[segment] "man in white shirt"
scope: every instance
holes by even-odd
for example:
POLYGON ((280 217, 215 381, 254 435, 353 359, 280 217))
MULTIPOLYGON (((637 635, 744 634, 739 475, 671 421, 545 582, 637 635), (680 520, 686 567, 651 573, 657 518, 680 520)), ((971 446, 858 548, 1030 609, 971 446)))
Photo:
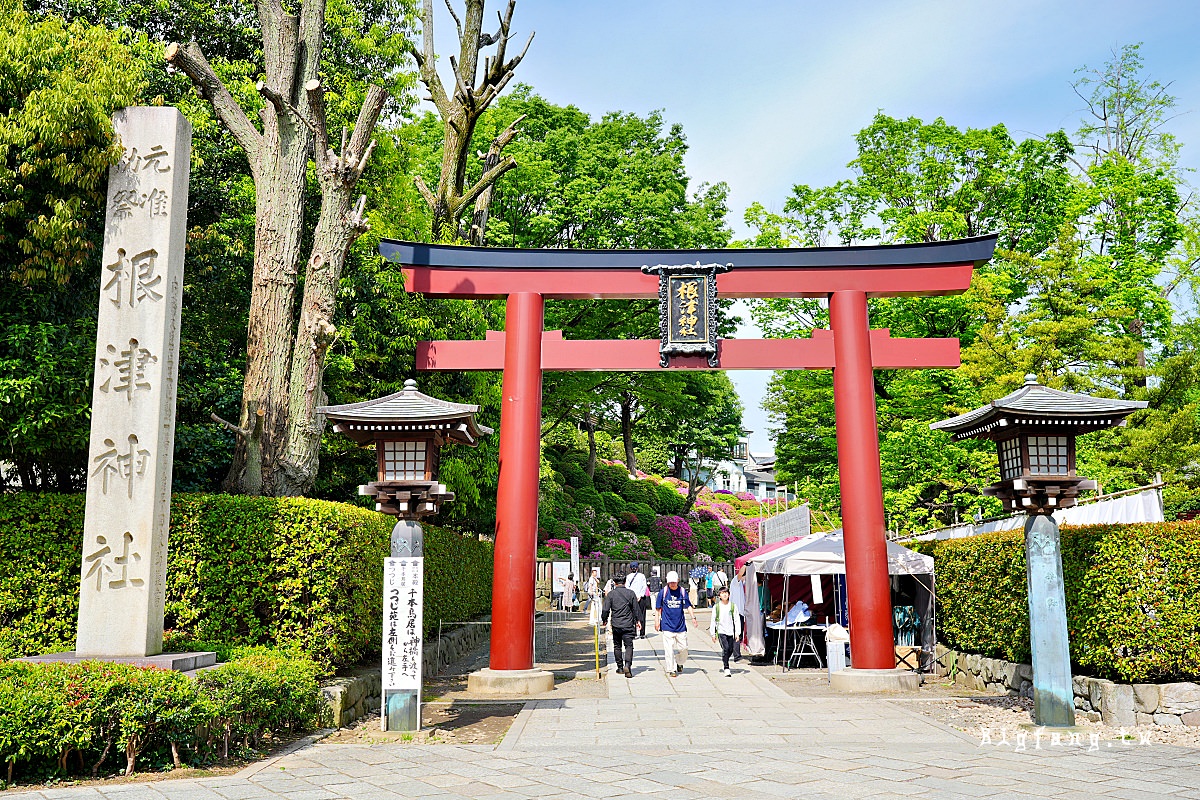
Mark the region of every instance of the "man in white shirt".
POLYGON ((637 562, 632 562, 629 567, 629 573, 626 578, 625 586, 631 590, 638 599, 640 630, 640 638, 646 638, 645 628, 646 624, 646 612, 650 603, 647 580, 640 570, 637 562))
MULTIPOLYGON (((739 618, 739 630, 745 630, 745 612, 746 596, 744 580, 745 572, 744 565, 736 574, 730 585, 730 598, 739 618)), ((734 648, 734 662, 741 662, 741 639, 740 632, 734 648)))

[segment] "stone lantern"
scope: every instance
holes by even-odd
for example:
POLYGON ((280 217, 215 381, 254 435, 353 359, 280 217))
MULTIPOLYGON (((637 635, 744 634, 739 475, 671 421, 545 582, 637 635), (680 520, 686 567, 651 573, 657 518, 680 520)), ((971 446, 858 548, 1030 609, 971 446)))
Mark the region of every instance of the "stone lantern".
POLYGON ((493 432, 475 421, 479 406, 439 400, 417 391, 415 380, 408 379, 399 393, 370 401, 319 408, 335 429, 362 445, 374 444, 377 452, 377 480, 359 487, 359 494, 373 497, 378 511, 398 517, 390 538, 390 558, 385 559, 383 582, 381 724, 384 731, 417 731, 421 721, 423 600, 424 584, 423 536, 419 520, 438 511, 442 504, 455 498, 438 479, 440 447, 453 441, 475 447, 481 436, 493 432))
POLYGON ((1128 416, 1148 403, 1094 397, 1051 389, 1039 384, 1035 375, 1028 375, 1022 388, 981 408, 930 426, 951 433, 955 439, 991 439, 997 443, 1001 480, 982 492, 1001 498, 1007 510, 1026 511, 1025 542, 1036 724, 1057 727, 1074 726, 1074 709, 1059 532, 1053 511, 1073 506, 1080 491, 1096 489, 1096 483, 1075 473, 1075 440, 1079 434, 1124 424, 1128 416))
POLYGON ((454 500, 454 494, 438 481, 440 447, 453 441, 475 447, 482 436, 493 432, 475 421, 478 405, 455 403, 434 398, 417 391, 415 380, 408 379, 401 392, 373 400, 351 404, 318 408, 334 426, 335 431, 346 435, 361 445, 375 444, 377 454, 377 480, 359 487, 359 494, 374 497, 378 511, 409 520, 416 520, 437 513, 443 503, 454 500))

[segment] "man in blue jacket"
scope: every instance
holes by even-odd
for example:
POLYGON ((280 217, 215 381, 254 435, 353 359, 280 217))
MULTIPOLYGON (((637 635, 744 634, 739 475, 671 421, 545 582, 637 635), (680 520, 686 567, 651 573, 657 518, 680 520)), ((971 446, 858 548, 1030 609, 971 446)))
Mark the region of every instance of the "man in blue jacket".
POLYGON ((687 629, 684 614, 686 608, 691 616, 693 625, 698 625, 687 590, 680 587, 678 573, 672 569, 666 576, 667 586, 660 591, 656 603, 658 618, 655 626, 662 634, 667 673, 670 678, 683 672, 683 664, 686 659, 687 649, 687 629), (678 648, 679 654, 677 659, 676 652, 678 648))

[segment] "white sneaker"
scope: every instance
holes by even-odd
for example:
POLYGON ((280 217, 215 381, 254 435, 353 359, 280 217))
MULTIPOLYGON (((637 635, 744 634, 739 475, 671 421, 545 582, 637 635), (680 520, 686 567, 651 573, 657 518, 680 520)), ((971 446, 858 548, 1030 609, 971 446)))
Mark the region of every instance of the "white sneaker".
POLYGON ((725 676, 727 677, 731 677, 732 673, 730 669, 726 668, 724 671, 725 676))

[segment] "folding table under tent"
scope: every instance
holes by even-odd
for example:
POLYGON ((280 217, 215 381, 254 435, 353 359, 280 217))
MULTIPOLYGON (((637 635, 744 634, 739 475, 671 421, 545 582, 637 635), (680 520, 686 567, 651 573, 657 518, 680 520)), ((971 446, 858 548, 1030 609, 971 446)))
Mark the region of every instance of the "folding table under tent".
MULTIPOLYGON (((785 615, 790 606, 787 597, 791 576, 846 575, 844 537, 841 530, 828 533, 815 533, 783 546, 771 549, 748 559, 757 575, 784 575, 783 590, 785 615)), ((919 621, 918 643, 924 655, 919 666, 923 668, 933 660, 936 638, 934 607, 934 566, 932 558, 889 541, 887 545, 888 569, 894 592, 905 583, 912 596, 912 604, 919 621)), ((848 617, 844 604, 844 593, 839 585, 835 592, 838 621, 844 624, 848 617)))

